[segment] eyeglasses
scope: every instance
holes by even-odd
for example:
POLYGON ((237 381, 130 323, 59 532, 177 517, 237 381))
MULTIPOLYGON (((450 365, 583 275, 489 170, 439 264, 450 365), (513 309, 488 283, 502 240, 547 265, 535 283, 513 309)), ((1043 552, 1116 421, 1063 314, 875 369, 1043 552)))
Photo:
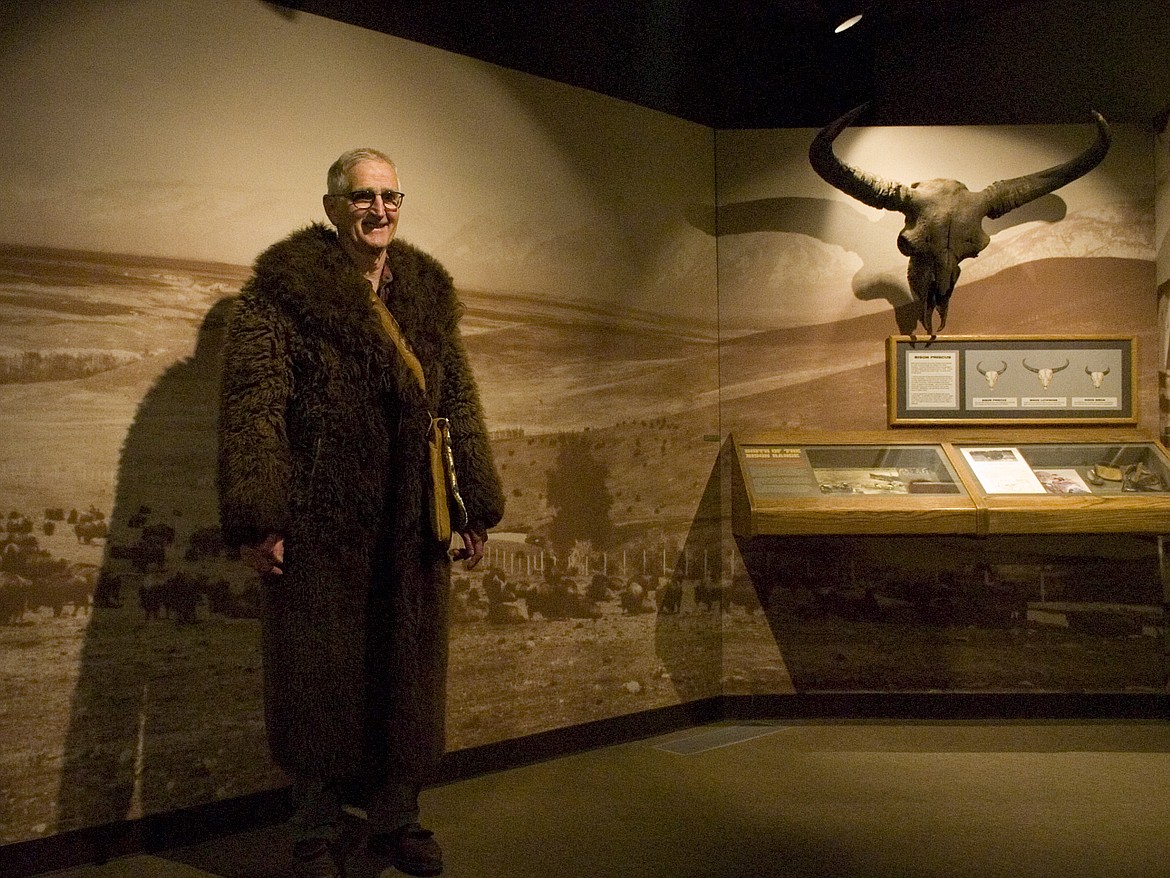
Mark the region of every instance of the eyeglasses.
POLYGON ((385 206, 399 208, 404 198, 404 193, 390 189, 378 191, 370 188, 364 188, 345 193, 338 194, 334 196, 348 199, 351 205, 359 210, 368 210, 373 207, 376 198, 380 197, 385 206))

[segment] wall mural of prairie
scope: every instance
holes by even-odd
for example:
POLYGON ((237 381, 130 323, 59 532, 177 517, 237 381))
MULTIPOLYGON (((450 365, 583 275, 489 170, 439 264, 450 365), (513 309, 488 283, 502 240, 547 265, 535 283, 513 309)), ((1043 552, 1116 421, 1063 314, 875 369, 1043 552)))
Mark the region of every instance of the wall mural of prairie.
MULTIPOLYGON (((5 738, 13 745, 4 767, 7 840, 237 795, 282 782, 265 753, 258 673, 257 581, 218 545, 214 492, 215 404, 223 327, 244 267, 8 246, 0 252, 6 306, 1 334, 39 339, 12 357, 0 395, 9 417, 4 475, 2 676, 5 738)), ((455 749, 672 703, 719 692, 717 613, 692 613, 689 603, 656 638, 655 589, 682 563, 698 577, 720 563, 717 526, 706 544, 683 548, 719 447, 698 434, 690 391, 711 368, 711 340, 560 304, 551 307, 468 293, 464 327, 472 358, 484 376, 485 406, 510 412, 493 440, 511 505, 482 570, 457 576, 451 678, 451 747, 455 749), (664 398, 655 409, 605 394, 634 371, 664 398), (575 426, 584 411, 598 426, 575 426)))
POLYGON ((224 322, 255 253, 320 215, 325 168, 352 145, 376 145, 395 156, 408 197, 399 234, 437 255, 453 273, 466 307, 462 328, 478 378, 510 504, 486 565, 456 579, 448 745, 459 749, 719 693, 719 609, 687 599, 660 625, 654 595, 668 578, 714 579, 725 562, 716 501, 712 528, 692 526, 706 496, 718 497, 717 322, 714 237, 707 231, 714 210, 713 135, 709 129, 463 58, 262 3, 112 2, 33 4, 5 35, 0 72, 7 121, 0 138, 0 411, 0 738, 0 844, 249 793, 285 783, 267 758, 259 685, 257 582, 218 543, 214 487, 215 413, 224 322), (354 94, 357 69, 373 82, 354 94))
MULTIPOLYGON (((812 131, 720 133, 587 93, 260 2, 106 0, 31 5, 0 45, 0 91, 6 103, 0 169, 0 565, 0 844, 241 795, 285 782, 267 759, 260 701, 256 582, 218 545, 214 489, 215 400, 224 320, 256 252, 319 214, 325 167, 346 147, 373 144, 396 156, 407 197, 399 234, 437 255, 452 272, 466 307, 462 328, 479 381, 510 506, 482 569, 455 577, 448 745, 454 750, 725 693, 765 694, 873 684, 825 673, 787 611, 808 597, 765 556, 728 538, 726 433, 781 426, 882 427, 884 338, 895 331, 901 269, 887 220, 861 217, 812 176, 803 155, 812 131), (367 80, 355 106, 354 71, 367 80), (721 212, 716 253, 716 164, 721 212)), ((1142 344, 1142 420, 1155 417, 1150 180, 1142 135, 1124 131, 1102 171, 1008 230, 962 279, 948 328, 958 332, 1133 332, 1142 344)), ((1002 138, 993 160, 1035 162, 1032 132, 1002 138)), ((821 645, 868 636, 873 619, 826 622, 821 645)), ((1082 130, 1066 126, 1037 136, 1046 150, 1076 149, 1082 130)), ((883 153, 901 155, 923 130, 895 133, 883 153)), ((903 614, 903 643, 938 633, 903 614)), ((890 672, 883 686, 915 688, 921 676, 890 672)))

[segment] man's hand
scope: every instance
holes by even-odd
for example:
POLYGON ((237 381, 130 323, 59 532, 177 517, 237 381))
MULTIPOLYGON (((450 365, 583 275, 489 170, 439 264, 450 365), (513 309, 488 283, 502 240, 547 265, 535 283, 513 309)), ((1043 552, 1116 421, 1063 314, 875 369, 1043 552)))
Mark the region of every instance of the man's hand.
POLYGON ((474 568, 483 557, 485 544, 487 539, 487 532, 479 533, 470 530, 459 534, 464 548, 455 550, 452 554, 452 560, 463 560, 465 569, 470 570, 474 568))
POLYGON ((279 576, 283 574, 283 537, 275 534, 270 534, 263 542, 255 545, 240 547, 240 559, 262 576, 269 575, 279 576))

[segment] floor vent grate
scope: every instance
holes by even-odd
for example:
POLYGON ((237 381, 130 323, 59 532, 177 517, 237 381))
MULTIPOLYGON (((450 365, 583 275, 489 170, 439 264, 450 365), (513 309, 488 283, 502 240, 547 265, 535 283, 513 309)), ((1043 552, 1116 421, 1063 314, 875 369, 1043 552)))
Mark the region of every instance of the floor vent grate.
POLYGON ((720 726, 704 729, 695 734, 680 738, 676 738, 664 743, 655 745, 655 749, 682 755, 693 755, 740 743, 780 731, 784 727, 768 725, 733 725, 720 726))

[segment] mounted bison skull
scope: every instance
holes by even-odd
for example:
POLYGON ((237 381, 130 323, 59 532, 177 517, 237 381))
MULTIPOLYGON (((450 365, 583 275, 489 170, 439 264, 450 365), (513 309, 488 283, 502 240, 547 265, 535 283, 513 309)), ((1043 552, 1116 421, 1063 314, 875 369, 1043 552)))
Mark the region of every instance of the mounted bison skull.
POLYGON ((1044 171, 997 182, 978 192, 971 192, 961 181, 936 179, 905 185, 869 175, 839 160, 831 148, 835 138, 869 106, 861 105, 824 128, 816 135, 809 149, 809 161, 816 172, 833 187, 871 207, 901 212, 907 219, 897 241, 899 251, 909 257, 908 278, 910 290, 923 309, 919 321, 933 337, 933 314, 938 312, 940 330, 945 327, 949 299, 960 274, 959 262, 978 255, 991 240, 981 225, 984 218, 995 219, 1085 175, 1104 159, 1112 139, 1105 119, 1093 110, 1097 128, 1096 141, 1082 155, 1044 171))

